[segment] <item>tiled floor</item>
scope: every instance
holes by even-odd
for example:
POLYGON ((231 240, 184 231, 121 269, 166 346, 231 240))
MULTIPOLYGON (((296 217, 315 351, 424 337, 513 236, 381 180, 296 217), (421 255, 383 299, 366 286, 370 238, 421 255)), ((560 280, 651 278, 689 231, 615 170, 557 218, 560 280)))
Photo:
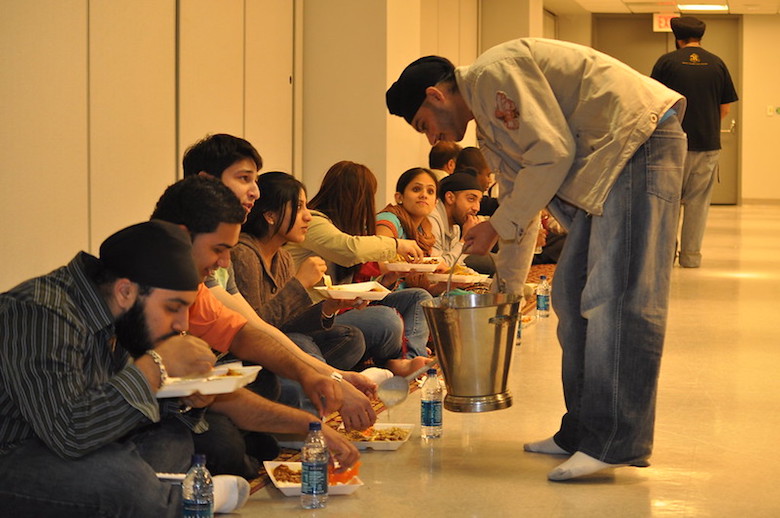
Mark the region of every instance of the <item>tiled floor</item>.
MULTIPOLYGON (((527 328, 523 346, 517 349, 509 381, 515 404, 509 409, 479 414, 444 413, 444 437, 430 446, 416 436, 396 452, 366 452, 362 458, 361 477, 366 485, 351 496, 332 496, 326 510, 301 511, 297 498, 287 498, 271 486, 258 491, 241 511, 240 516, 447 517, 780 517, 780 491, 776 490, 778 465, 775 447, 780 437, 780 315, 777 310, 780 297, 780 206, 746 206, 738 207, 712 207, 701 270, 675 268, 667 339, 659 390, 655 450, 651 468, 620 468, 600 477, 568 483, 547 482, 546 473, 562 459, 522 452, 522 442, 546 437, 556 430, 563 407, 559 377, 560 351, 554 339, 554 318, 527 328)), ((415 393, 403 404, 380 417, 383 422, 419 423, 419 393, 415 393)))

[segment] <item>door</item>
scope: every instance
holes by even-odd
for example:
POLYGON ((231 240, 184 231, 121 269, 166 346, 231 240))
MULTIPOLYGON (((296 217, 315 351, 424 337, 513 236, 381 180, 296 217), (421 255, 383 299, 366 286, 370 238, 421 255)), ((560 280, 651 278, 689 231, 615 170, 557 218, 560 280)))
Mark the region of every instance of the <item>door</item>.
MULTIPOLYGON (((594 15, 593 47, 626 63, 642 73, 649 75, 655 62, 660 55, 674 50, 675 45, 673 33, 657 33, 652 31, 652 14, 637 14, 635 15, 594 15)), ((739 143, 739 102, 731 104, 729 115, 721 123, 721 143, 722 147, 719 163, 720 168, 718 180, 713 190, 712 204, 737 204, 740 196, 739 143)), ((702 43, 702 47, 720 57, 728 68, 738 93, 740 93, 739 63, 740 35, 740 17, 723 15, 695 15, 707 24, 707 28, 702 43)))

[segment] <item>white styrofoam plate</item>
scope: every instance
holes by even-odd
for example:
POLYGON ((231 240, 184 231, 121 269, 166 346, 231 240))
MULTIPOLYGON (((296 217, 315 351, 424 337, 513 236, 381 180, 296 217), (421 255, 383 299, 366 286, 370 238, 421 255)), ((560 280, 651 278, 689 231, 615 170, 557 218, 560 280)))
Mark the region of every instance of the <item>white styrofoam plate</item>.
MULTIPOLYGON (((300 496, 301 492, 301 483, 280 482, 274 477, 273 470, 280 465, 286 465, 293 471, 301 471, 302 467, 302 462, 290 462, 264 461, 264 467, 274 485, 286 496, 300 496)), ((328 495, 348 495, 353 493, 360 487, 364 485, 360 478, 356 476, 346 483, 341 483, 328 486, 328 495)))
POLYGON ((386 430, 394 428, 399 428, 407 432, 406 436, 403 440, 391 441, 363 440, 352 440, 353 444, 360 450, 373 449, 373 450, 390 451, 399 449, 402 445, 408 441, 411 436, 415 426, 414 424, 409 424, 379 423, 375 423, 372 428, 377 431, 386 430))
POLYGON ((324 296, 334 299, 342 299, 349 300, 359 298, 366 300, 381 300, 392 291, 375 281, 337 285, 332 285, 331 287, 321 286, 315 286, 314 289, 318 291, 324 296))
POLYGON ((432 272, 436 270, 441 262, 443 262, 443 258, 439 257, 425 257, 422 263, 400 262, 384 262, 383 265, 388 271, 401 272, 432 272))
POLYGON ((239 366, 231 364, 216 367, 208 376, 197 378, 169 378, 165 385, 158 390, 156 395, 157 399, 188 396, 197 392, 206 395, 230 393, 250 383, 255 380, 261 368, 260 366, 239 366))
MULTIPOLYGON (((490 276, 485 274, 463 275, 465 274, 454 274, 452 277, 452 282, 457 283, 468 283, 472 284, 479 283, 487 283, 491 282, 490 276)), ((449 273, 427 273, 427 279, 432 282, 448 282, 449 277, 449 273)))

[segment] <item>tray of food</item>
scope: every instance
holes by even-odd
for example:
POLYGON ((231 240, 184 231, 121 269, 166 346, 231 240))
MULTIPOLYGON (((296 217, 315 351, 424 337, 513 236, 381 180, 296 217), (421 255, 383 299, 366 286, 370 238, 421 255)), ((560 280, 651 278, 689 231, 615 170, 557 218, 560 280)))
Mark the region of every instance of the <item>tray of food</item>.
POLYGON ((377 281, 369 281, 369 282, 324 286, 315 286, 314 289, 327 298, 349 300, 359 298, 366 300, 380 300, 392 292, 377 281))
POLYGON ((474 284, 479 283, 489 283, 491 280, 489 275, 481 274, 470 268, 459 264, 451 268, 445 272, 428 273, 426 276, 429 281, 434 282, 447 282, 450 276, 451 270, 455 270, 452 273, 452 283, 470 283, 474 284))
MULTIPOLYGON (((264 461, 264 466, 274 486, 278 489, 286 496, 299 496, 301 493, 301 480, 302 462, 290 462, 264 461)), ((330 474, 329 479, 328 495, 348 495, 353 493, 360 487, 364 485, 357 475, 345 480, 337 474, 330 474)))
POLYGON ((217 366, 206 376, 180 378, 171 376, 164 385, 158 390, 156 395, 157 399, 188 396, 197 393, 208 395, 230 393, 254 381, 262 367, 258 366, 243 366, 240 361, 217 366))
POLYGON ((400 272, 408 272, 423 273, 435 271, 443 261, 443 258, 439 257, 426 257, 417 262, 409 262, 404 260, 400 256, 396 256, 396 258, 390 261, 382 263, 384 267, 387 271, 400 272))
POLYGON ((349 438, 359 450, 371 449, 376 450, 398 450, 410 437, 415 425, 411 424, 376 423, 364 431, 352 431, 348 432, 341 427, 338 431, 349 438))

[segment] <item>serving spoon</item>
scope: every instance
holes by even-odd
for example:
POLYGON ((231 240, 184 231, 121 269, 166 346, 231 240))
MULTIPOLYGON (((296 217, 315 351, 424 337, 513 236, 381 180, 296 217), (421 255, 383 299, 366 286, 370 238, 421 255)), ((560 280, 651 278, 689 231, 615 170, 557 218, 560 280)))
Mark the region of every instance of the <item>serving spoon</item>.
POLYGON ((439 360, 435 360, 425 365, 406 377, 396 375, 386 380, 379 385, 377 390, 377 394, 379 398, 387 407, 391 407, 401 403, 408 397, 409 391, 409 384, 412 379, 415 379, 430 368, 435 368, 439 360))

